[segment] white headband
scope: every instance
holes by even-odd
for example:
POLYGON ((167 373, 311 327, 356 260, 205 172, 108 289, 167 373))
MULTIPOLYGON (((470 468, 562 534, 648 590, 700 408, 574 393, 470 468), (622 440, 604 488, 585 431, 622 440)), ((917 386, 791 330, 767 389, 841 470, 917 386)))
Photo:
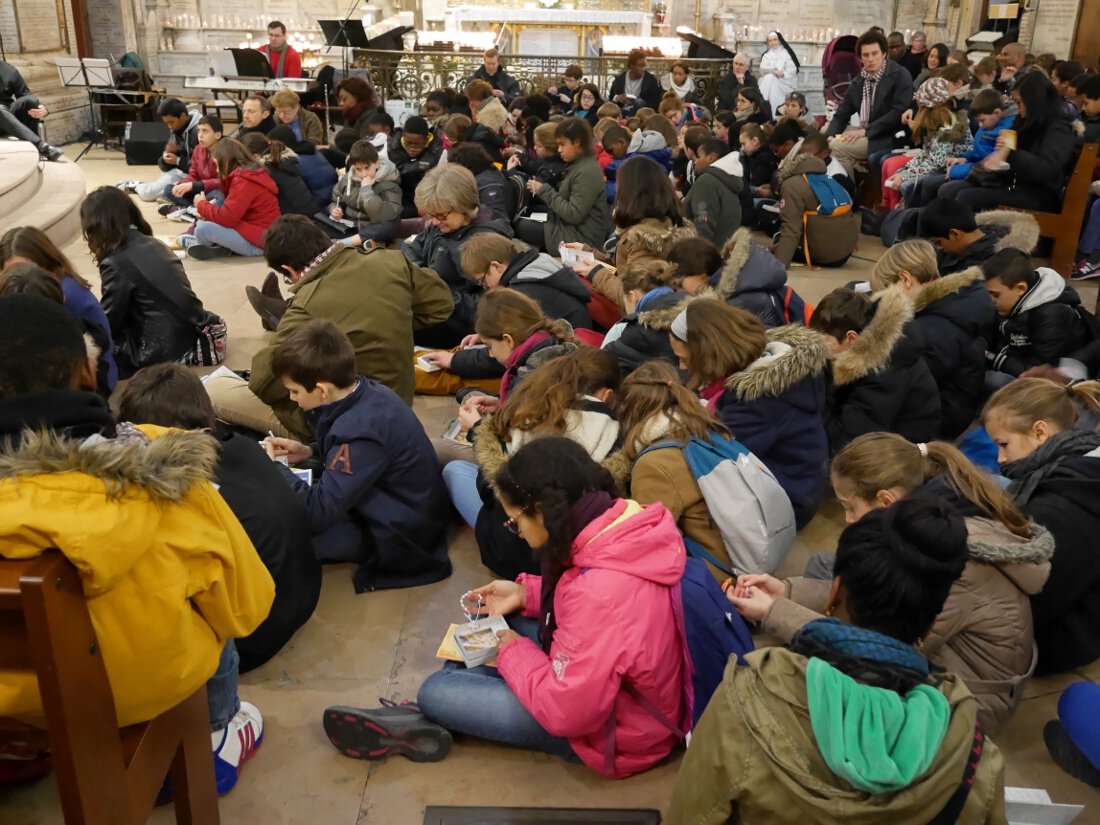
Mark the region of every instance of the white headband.
POLYGON ((687 310, 683 309, 676 317, 672 323, 671 327, 671 331, 674 336, 680 340, 686 342, 688 338, 687 310))

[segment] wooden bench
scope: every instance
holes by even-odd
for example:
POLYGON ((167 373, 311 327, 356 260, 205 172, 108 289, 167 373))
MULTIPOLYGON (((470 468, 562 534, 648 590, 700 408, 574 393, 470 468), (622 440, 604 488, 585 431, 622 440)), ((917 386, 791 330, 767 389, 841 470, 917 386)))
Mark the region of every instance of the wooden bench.
POLYGON ((1073 268, 1074 256, 1080 236, 1089 196, 1088 192, 1098 152, 1098 144, 1088 143, 1081 147, 1073 170, 1067 182, 1060 213, 1029 211, 1038 223, 1041 237, 1049 237, 1054 241, 1050 257, 1051 267, 1067 279, 1073 268))
POLYGON ((34 671, 38 680, 48 730, 44 732, 10 720, 0 720, 0 741, 27 741, 51 748, 65 825, 138 825, 148 820, 166 775, 171 774, 177 822, 186 825, 218 825, 219 819, 205 687, 152 721, 119 730, 114 700, 77 571, 60 552, 53 550, 30 560, 0 560, 0 669, 34 671))

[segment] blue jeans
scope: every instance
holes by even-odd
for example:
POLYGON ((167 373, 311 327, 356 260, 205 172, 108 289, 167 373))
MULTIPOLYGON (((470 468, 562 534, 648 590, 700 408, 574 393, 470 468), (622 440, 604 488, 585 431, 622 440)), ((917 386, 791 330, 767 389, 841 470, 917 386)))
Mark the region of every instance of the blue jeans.
POLYGON ((222 226, 211 221, 199 220, 195 226, 194 235, 199 243, 206 245, 215 245, 225 247, 235 254, 243 256, 256 257, 263 255, 262 248, 255 246, 245 239, 234 229, 222 226))
POLYGON ((238 693, 239 657, 233 640, 229 639, 225 643, 217 669, 206 685, 209 712, 212 732, 224 729, 240 709, 238 693))
MULTIPOLYGON (((450 730, 492 741, 547 753, 569 761, 579 761, 566 738, 554 736, 545 730, 515 696, 495 667, 485 666, 469 669, 456 662, 447 662, 442 669, 428 677, 419 690, 417 703, 423 713, 432 721, 450 730)), ((537 642, 537 622, 530 618, 514 615, 508 617, 508 624, 518 633, 537 642)))
POLYGON ((474 463, 466 461, 451 461, 442 468, 442 477, 452 502, 464 520, 473 528, 476 524, 477 518, 483 506, 483 502, 477 488, 476 481, 479 467, 474 463))
MULTIPOLYGON (((184 196, 176 196, 172 194, 172 190, 180 181, 168 184, 163 188, 162 196, 172 203, 180 207, 185 207, 193 205, 194 198, 197 192, 193 191, 184 196)), ((206 194, 207 200, 211 201, 217 206, 221 206, 225 198, 219 190, 212 190, 206 194)))
POLYGON ((1089 208, 1084 231, 1077 248, 1087 255, 1100 249, 1100 198, 1093 197, 1089 208))

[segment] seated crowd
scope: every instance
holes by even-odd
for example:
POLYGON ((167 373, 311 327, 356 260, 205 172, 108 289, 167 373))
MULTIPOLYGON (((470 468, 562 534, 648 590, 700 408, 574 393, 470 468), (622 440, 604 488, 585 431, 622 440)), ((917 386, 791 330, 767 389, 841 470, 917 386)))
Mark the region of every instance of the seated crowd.
MULTIPOLYGON (((89 602, 123 724, 149 719, 206 683, 219 792, 227 792, 264 735, 260 710, 238 697, 237 675, 275 657, 318 604, 321 563, 352 563, 355 592, 430 584, 451 575, 446 531, 460 521, 471 529, 490 582, 462 597, 473 617, 504 616, 492 665, 446 664, 422 683, 415 703, 325 709, 323 728, 338 751, 355 758, 443 759, 457 733, 547 753, 617 779, 649 769, 689 741, 666 821, 1004 821, 1004 761, 996 745, 1035 674, 1061 674, 1100 658, 1100 566, 1100 325, 1065 279, 1100 277, 1100 198, 1091 204, 1073 273, 1035 265, 1036 219, 998 207, 1056 211, 1080 141, 1100 140, 1100 77, 1067 60, 1048 71, 1006 46, 999 67, 968 67, 942 45, 869 30, 856 45, 863 68, 827 124, 810 115, 796 82, 801 65, 780 33, 772 32, 756 73, 743 54, 719 85, 713 117, 683 62, 659 80, 638 51, 605 93, 571 66, 556 85, 525 97, 493 49, 462 91, 438 89, 398 128, 355 74, 336 87, 345 125, 332 139, 294 92, 250 98, 236 134, 168 99, 158 113, 173 131, 155 180, 96 189, 81 206, 82 231, 102 276, 99 300, 45 233, 23 226, 0 237, 0 318, 20 357, 1 359, 0 506, 12 510, 0 555, 22 558, 57 545, 101 594, 89 602), (246 296, 271 335, 245 372, 195 373, 225 356, 226 325, 196 297, 179 258, 209 259, 261 255, 273 272, 246 296), (786 281, 789 265, 843 266, 860 238, 857 180, 884 204, 862 215, 893 236, 867 280, 834 290, 811 308, 786 281), (796 577, 774 576, 797 536, 831 496, 843 507, 847 528, 796 577), (447 432, 428 434, 411 409, 415 393, 455 397, 447 432), (189 227, 162 243, 127 191, 189 227), (699 638, 710 604, 726 638, 699 638), (782 643, 752 651, 751 624, 782 643)), ((41 719, 41 702, 32 682, 0 682, 0 716, 41 719)), ((1055 755, 1078 766, 1095 712, 1065 715, 1055 755)), ((49 763, 34 753, 18 777, 49 763)))

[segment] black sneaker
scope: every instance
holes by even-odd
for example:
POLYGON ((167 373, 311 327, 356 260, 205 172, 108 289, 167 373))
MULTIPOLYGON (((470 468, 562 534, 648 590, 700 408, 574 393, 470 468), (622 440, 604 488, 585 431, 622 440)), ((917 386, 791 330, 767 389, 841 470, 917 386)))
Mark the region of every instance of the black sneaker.
POLYGON ((415 704, 394 704, 383 700, 383 707, 372 710, 342 706, 329 707, 324 713, 323 722, 325 731, 334 747, 344 755, 354 758, 372 760, 382 759, 393 753, 400 754, 415 762, 430 762, 442 760, 448 753, 452 744, 451 734, 444 728, 427 720, 415 704))
POLYGON ((39 153, 48 161, 53 162, 58 162, 64 160, 64 153, 60 148, 47 144, 43 144, 39 153))
POLYGON ((171 213, 181 208, 172 203, 166 203, 159 206, 157 209, 158 214, 166 218, 171 213))
POLYGON ((209 245, 196 243, 186 248, 189 257, 199 260, 210 260, 229 257, 233 254, 228 248, 216 245, 209 245))

